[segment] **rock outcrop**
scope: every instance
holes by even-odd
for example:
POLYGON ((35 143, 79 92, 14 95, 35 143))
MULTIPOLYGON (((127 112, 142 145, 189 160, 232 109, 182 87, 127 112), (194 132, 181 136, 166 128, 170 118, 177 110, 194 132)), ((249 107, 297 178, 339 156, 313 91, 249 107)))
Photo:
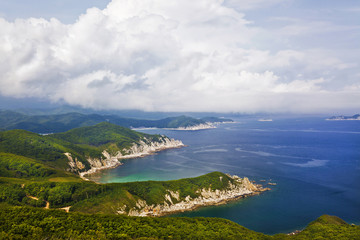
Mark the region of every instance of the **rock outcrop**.
POLYGON ((99 170, 113 168, 123 164, 119 161, 122 159, 134 158, 139 157, 143 157, 165 149, 177 148, 185 146, 180 140, 171 139, 163 136, 157 140, 159 141, 152 141, 146 138, 141 139, 138 143, 134 143, 130 148, 125 148, 121 150, 116 152, 115 154, 111 154, 106 150, 102 151, 103 158, 95 158, 87 157, 86 159, 89 164, 91 168, 85 172, 85 165, 81 162, 71 156, 71 153, 64 153, 67 157, 69 161, 70 171, 78 172, 81 177, 87 180, 84 176, 88 174, 92 174, 99 170))
POLYGON ((70 167, 69 171, 77 172, 77 171, 85 169, 85 165, 81 162, 77 160, 77 158, 74 159, 71 154, 72 153, 64 153, 68 159, 69 161, 69 163, 68 163, 70 167))
MULTIPOLYGON (((268 188, 264 188, 260 185, 256 185, 250 182, 248 178, 240 178, 236 176, 229 176, 234 180, 232 184, 230 181, 227 188, 223 190, 207 188, 200 189, 196 192, 198 196, 194 198, 187 196, 182 199, 180 197, 180 191, 175 191, 167 190, 167 192, 164 196, 164 203, 148 205, 144 200, 138 199, 134 208, 127 209, 126 205, 122 206, 118 211, 119 214, 126 214, 130 216, 161 216, 173 213, 193 210, 202 206, 217 205, 248 196, 254 195, 264 191, 271 190, 268 188)), ((219 180, 224 181, 221 177, 219 180)))

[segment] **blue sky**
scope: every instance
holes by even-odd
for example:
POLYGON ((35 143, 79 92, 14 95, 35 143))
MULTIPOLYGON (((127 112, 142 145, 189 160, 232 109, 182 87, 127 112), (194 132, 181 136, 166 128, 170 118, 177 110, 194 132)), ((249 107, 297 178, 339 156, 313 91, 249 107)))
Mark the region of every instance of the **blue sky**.
POLYGON ((32 17, 49 19, 54 17, 60 20, 64 23, 71 23, 75 22, 79 15, 85 13, 87 8, 96 7, 103 9, 111 1, 107 0, 78 0, 74 1, 68 0, 25 0, 13 0, 9 1, 5 0, 0 0, 0 16, 12 21, 17 18, 27 18, 32 17))
POLYGON ((360 2, 353 0, 342 1, 332 0, 223 0, 176 1, 156 0, 116 0, 110 1, 96 0, 62 1, 27 0, 0 1, 0 98, 9 103, 13 100, 61 103, 98 109, 136 109, 150 111, 201 111, 246 112, 347 113, 360 111, 360 2))

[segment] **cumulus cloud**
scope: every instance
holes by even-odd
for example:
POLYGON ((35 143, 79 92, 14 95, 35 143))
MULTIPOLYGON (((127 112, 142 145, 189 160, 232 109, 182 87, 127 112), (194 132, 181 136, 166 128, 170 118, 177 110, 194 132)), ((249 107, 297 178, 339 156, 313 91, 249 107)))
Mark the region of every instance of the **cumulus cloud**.
MULTIPOLYGON (((0 93, 4 96, 45 98, 55 102, 62 101, 71 104, 100 109, 134 109, 164 111, 299 111, 308 112, 334 108, 333 100, 344 104, 351 103, 353 107, 360 107, 352 100, 360 94, 352 90, 352 96, 345 91, 327 89, 328 76, 334 71, 347 68, 347 63, 336 57, 317 49, 303 51, 290 49, 275 51, 253 48, 250 44, 263 32, 249 22, 239 9, 254 8, 265 1, 242 1, 243 6, 234 6, 234 1, 205 0, 193 1, 187 0, 177 1, 155 0, 114 0, 104 9, 90 8, 72 24, 64 24, 55 19, 17 19, 13 23, 0 18, 0 93)), ((274 0, 274 4, 282 1, 274 0)))

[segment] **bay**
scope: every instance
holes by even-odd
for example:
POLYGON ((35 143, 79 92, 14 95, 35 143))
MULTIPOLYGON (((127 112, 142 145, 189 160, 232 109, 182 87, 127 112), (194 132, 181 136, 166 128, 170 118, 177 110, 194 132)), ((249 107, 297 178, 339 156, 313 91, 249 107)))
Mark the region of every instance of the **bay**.
POLYGON ((147 129, 140 131, 153 134, 157 133, 166 135, 173 138, 182 140, 187 147, 163 151, 147 157, 127 160, 118 168, 105 170, 91 176, 90 179, 101 183, 158 180, 168 180, 198 176, 214 171, 219 171, 240 176, 246 176, 259 183, 276 182, 277 186, 267 186, 273 189, 258 196, 243 199, 223 206, 206 207, 190 212, 186 212, 171 216, 190 216, 219 217, 229 219, 250 229, 268 234, 285 233, 303 228, 311 221, 324 214, 336 215, 351 223, 360 223, 360 121, 326 121, 322 118, 304 118, 274 119, 273 121, 261 122, 254 118, 237 118, 236 123, 222 124, 215 129, 195 131, 179 131, 159 129, 147 129))

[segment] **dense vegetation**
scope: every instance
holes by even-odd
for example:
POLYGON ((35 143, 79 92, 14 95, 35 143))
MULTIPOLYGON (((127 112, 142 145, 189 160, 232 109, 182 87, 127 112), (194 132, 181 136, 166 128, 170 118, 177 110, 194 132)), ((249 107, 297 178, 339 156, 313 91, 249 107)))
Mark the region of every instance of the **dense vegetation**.
POLYGON ((89 215, 77 213, 67 213, 57 210, 46 210, 27 207, 10 207, 2 204, 0 211, 0 239, 270 239, 358 239, 360 232, 360 227, 350 225, 335 217, 329 216, 323 216, 309 225, 305 230, 298 234, 293 236, 282 234, 271 236, 266 235, 252 231, 228 220, 215 218, 144 218, 109 215, 89 215))
POLYGON ((13 154, 4 153, 0 153, 0 176, 5 177, 19 178, 42 177, 47 177, 55 174, 57 172, 51 168, 32 159, 17 155, 13 154))
POLYGON ((142 127, 173 128, 193 126, 207 122, 217 122, 232 121, 231 119, 227 119, 212 117, 208 117, 200 119, 185 116, 171 117, 158 120, 149 120, 143 119, 125 118, 114 115, 85 114, 77 113, 70 113, 55 115, 43 115, 31 116, 11 111, 0 111, 0 129, 6 130, 17 129, 21 129, 38 133, 52 133, 63 132, 75 128, 94 125, 106 121, 121 126, 130 128, 131 127, 137 128, 142 127))

